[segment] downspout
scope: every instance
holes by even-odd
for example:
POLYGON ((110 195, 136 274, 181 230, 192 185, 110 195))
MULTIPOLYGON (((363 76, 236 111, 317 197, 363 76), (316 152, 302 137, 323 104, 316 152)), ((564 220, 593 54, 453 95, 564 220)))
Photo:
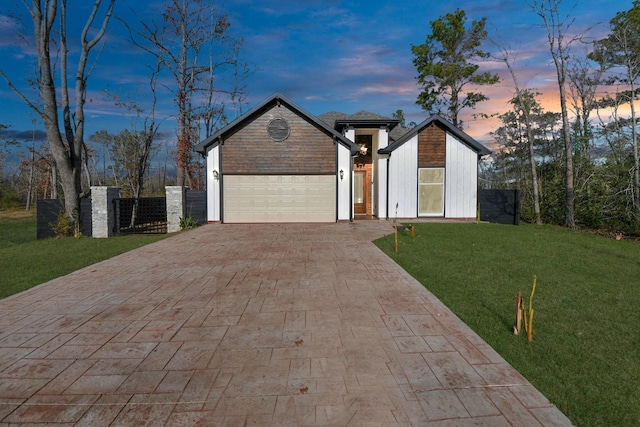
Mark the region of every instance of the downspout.
POLYGON ((479 177, 480 167, 480 162, 482 158, 482 156, 478 153, 477 157, 476 166, 476 221, 480 223, 480 217, 481 213, 480 208, 480 181, 479 177))
POLYGON ((340 204, 340 197, 341 193, 339 177, 339 169, 340 165, 339 160, 339 148, 337 139, 334 136, 333 141, 335 149, 335 163, 336 167, 334 172, 335 172, 334 176, 336 177, 336 210, 335 214, 336 222, 340 221, 339 220, 340 204))
POLYGON ((390 161, 391 153, 389 153, 387 159, 386 166, 387 170, 386 179, 386 218, 388 221, 389 217, 389 200, 390 178, 390 161))
POLYGON ((478 153, 477 157, 476 168, 476 221, 480 221, 480 218, 482 214, 482 212, 480 208, 480 179, 479 175, 480 171, 480 163, 482 159, 484 156, 478 153))
POLYGON ((350 154, 350 160, 349 183, 349 202, 350 218, 350 222, 354 222, 353 201, 353 187, 354 165, 354 156, 350 154))
POLYGON ((219 178, 218 184, 219 190, 219 202, 220 210, 219 214, 220 218, 220 223, 224 223, 224 201, 223 178, 223 164, 222 157, 224 141, 220 137, 219 142, 219 152, 218 156, 219 178))

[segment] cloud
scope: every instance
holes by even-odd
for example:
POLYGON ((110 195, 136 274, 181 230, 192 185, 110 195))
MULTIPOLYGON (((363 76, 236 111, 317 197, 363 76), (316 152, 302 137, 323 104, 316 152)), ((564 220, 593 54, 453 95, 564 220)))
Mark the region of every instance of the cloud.
POLYGON ((46 131, 37 129, 31 130, 2 129, 0 129, 0 139, 12 140, 21 141, 30 141, 34 140, 40 142, 46 141, 47 139, 46 131))
POLYGON ((9 46, 15 46, 20 38, 22 25, 21 24, 16 17, 0 14, 0 47, 9 46))

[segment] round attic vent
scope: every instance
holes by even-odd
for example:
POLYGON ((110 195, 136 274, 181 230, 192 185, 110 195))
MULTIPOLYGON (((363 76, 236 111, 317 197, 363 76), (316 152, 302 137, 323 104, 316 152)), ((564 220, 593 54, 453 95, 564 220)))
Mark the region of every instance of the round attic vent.
POLYGON ((289 125, 286 120, 280 118, 277 118, 270 120, 267 126, 267 133, 270 138, 275 141, 280 142, 285 140, 289 137, 290 131, 289 125))

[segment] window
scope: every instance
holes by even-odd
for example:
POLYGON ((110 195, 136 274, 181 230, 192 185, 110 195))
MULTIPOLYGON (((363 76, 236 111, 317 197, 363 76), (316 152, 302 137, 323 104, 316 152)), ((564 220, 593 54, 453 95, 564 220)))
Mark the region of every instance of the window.
POLYGON ((423 168, 419 170, 419 187, 418 210, 419 216, 444 216, 444 168, 423 168))

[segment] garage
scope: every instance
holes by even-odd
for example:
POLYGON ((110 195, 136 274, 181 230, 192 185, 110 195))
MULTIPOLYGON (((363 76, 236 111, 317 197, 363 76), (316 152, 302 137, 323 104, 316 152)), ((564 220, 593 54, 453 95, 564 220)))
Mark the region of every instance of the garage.
POLYGON ((352 219, 352 206, 351 199, 353 162, 352 157, 359 151, 359 147, 343 135, 281 95, 276 93, 199 144, 195 149, 206 158, 207 178, 207 222, 242 223, 287 223, 292 222, 323 223, 352 219))
POLYGON ((229 175, 224 178, 223 190, 224 200, 223 213, 224 223, 259 223, 282 222, 336 222, 336 177, 331 175, 253 175, 247 176, 229 175))

